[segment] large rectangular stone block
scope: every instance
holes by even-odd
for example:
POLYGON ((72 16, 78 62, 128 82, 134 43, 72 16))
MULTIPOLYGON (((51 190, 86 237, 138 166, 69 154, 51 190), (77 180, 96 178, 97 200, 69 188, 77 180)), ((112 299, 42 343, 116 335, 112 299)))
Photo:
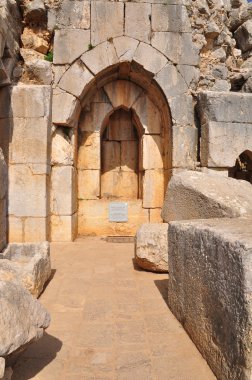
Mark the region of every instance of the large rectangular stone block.
POLYGON ((109 171, 102 174, 101 179, 101 196, 105 198, 112 199, 120 199, 124 200, 129 199, 138 199, 138 177, 137 173, 128 171, 121 171, 121 170, 117 172, 115 171, 109 171))
POLYGON ((71 215, 75 213, 77 209, 76 198, 77 191, 76 170, 73 166, 55 166, 52 168, 51 179, 51 213, 55 215, 71 215))
POLYGON ((52 215, 50 221, 51 219, 51 241, 54 242, 67 242, 72 241, 76 238, 77 234, 77 214, 74 214, 70 216, 62 216, 52 215))
POLYGON ((13 86, 11 96, 11 112, 13 117, 22 118, 29 118, 50 117, 51 113, 51 86, 41 85, 23 85, 21 86, 13 86))
POLYGON ((140 41, 148 43, 150 39, 151 25, 150 26, 151 12, 151 4, 145 3, 140 4, 138 3, 132 3, 126 2, 125 25, 125 34, 130 37, 132 37, 140 41))
POLYGON ((54 53, 53 58, 54 64, 71 64, 86 51, 89 49, 90 39, 90 31, 86 30, 76 29, 63 29, 55 31, 54 44, 54 53))
POLYGON ((252 99, 252 94, 232 92, 206 92, 199 93, 199 111, 202 123, 209 121, 221 122, 242 123, 251 123, 252 117, 252 109, 251 105, 252 99))
POLYGON ((143 135, 142 142, 142 150, 143 158, 141 163, 140 161, 140 166, 141 168, 141 165, 143 170, 154 169, 159 169, 163 168, 164 164, 163 161, 163 138, 157 135, 143 135))
POLYGON ((191 26, 186 7, 180 4, 175 5, 161 4, 152 4, 152 30, 154 31, 185 32, 191 32, 191 26))
POLYGON ((220 219, 173 222, 169 224, 169 271, 168 302, 171 310, 187 331, 218 379, 229 380, 235 380, 239 379, 250 380, 252 372, 252 346, 251 341, 252 327, 252 298, 251 294, 252 284, 251 268, 252 264, 252 220, 244 218, 239 219, 220 219))
POLYGON ((173 167, 178 168, 194 168, 197 162, 197 154, 198 134, 198 130, 193 126, 182 126, 182 127, 174 125, 173 128, 173 138, 172 163, 173 167))
POLYGON ((90 0, 64 0, 60 3, 60 7, 48 7, 48 29, 52 30, 53 28, 58 29, 66 28, 71 29, 90 29, 90 0))
POLYGON ((9 215, 20 217, 46 217, 48 214, 48 195, 47 184, 48 178, 47 173, 41 174, 40 168, 35 165, 27 165, 19 164, 9 166, 9 190, 8 194, 9 198, 9 205, 8 209, 9 215))
POLYGON ((146 208, 158 208, 162 207, 164 200, 164 171, 161 169, 156 169, 154 170, 146 170, 144 174, 143 185, 143 207, 146 208))
POLYGON ((251 148, 252 141, 251 138, 251 130, 252 110, 251 106, 252 98, 252 94, 236 93, 230 93, 203 92, 199 94, 198 103, 198 109, 200 117, 202 134, 201 141, 201 162, 203 166, 216 167, 233 167, 240 154, 244 151, 251 148))
POLYGON ((94 170, 95 169, 99 170, 101 165, 100 160, 101 160, 100 133, 98 132, 82 132, 81 137, 80 135, 79 141, 78 158, 77 165, 78 169, 90 169, 94 170))
POLYGON ((26 218, 24 222, 24 233, 23 242, 39 242, 48 241, 49 237, 49 218, 26 218))
POLYGON ((81 199, 88 200, 97 199, 100 195, 100 170, 78 170, 78 198, 81 199))
POLYGON ((241 153, 252 147, 252 123, 235 123, 229 122, 227 123, 210 121, 202 125, 201 142, 201 162, 202 166, 215 167, 221 167, 226 168, 235 166, 236 161, 241 153))
POLYGON ((51 129, 51 124, 49 119, 44 117, 38 118, 14 118, 12 121, 12 127, 10 133, 9 162, 12 164, 49 164, 50 160, 48 147, 50 143, 51 129))
POLYGON ((91 1, 91 43, 95 46, 102 42, 115 37, 122 36, 124 27, 124 4, 120 3, 99 1, 91 1))

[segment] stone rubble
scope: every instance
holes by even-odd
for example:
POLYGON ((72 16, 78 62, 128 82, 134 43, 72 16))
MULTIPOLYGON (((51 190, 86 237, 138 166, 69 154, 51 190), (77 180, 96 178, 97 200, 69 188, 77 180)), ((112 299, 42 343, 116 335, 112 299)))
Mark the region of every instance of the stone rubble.
POLYGON ((144 224, 138 229, 135 240, 135 260, 138 265, 142 268, 149 271, 158 272, 168 272, 168 223, 148 223, 148 224, 144 224))
POLYGON ((51 274, 50 251, 50 246, 48 242, 37 244, 32 243, 16 244, 9 244, 0 256, 0 271, 5 269, 13 274, 33 296, 38 298, 42 291, 51 274))
POLYGON ((166 222, 180 220, 218 218, 234 218, 244 216, 252 215, 252 206, 251 202, 252 196, 252 185, 245 181, 238 181, 232 178, 227 178, 214 173, 205 173, 193 171, 182 171, 173 175, 169 183, 166 194, 162 211, 163 220, 166 222))
POLYGON ((0 323, 0 357, 7 358, 10 363, 11 361, 11 357, 14 358, 15 354, 23 350, 30 343, 42 337, 44 331, 48 326, 50 322, 50 317, 48 313, 44 308, 21 284, 15 277, 12 272, 6 268, 0 268, 0 312, 1 316, 0 323))

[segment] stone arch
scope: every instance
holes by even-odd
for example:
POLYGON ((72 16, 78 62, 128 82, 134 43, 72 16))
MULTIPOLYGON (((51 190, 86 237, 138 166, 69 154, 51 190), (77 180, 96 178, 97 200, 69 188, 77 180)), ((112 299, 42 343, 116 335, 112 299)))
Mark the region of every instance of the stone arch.
MULTIPOLYGON (((172 167, 190 167, 194 164, 196 127, 192 126, 191 113, 187 116, 189 106, 191 106, 190 99, 187 94, 188 86, 184 78, 176 66, 172 64, 164 54, 147 44, 125 36, 115 38, 111 41, 107 41, 98 45, 93 49, 85 52, 79 57, 66 69, 62 69, 54 89, 52 113, 52 119, 55 126, 73 128, 77 140, 77 132, 78 120, 82 118, 83 110, 88 110, 91 101, 99 90, 105 87, 109 88, 112 82, 117 83, 123 81, 131 84, 126 86, 139 86, 142 95, 132 108, 137 121, 146 129, 149 125, 139 110, 155 106, 160 117, 163 128, 161 136, 163 141, 162 145, 164 149, 163 156, 164 185, 168 182, 172 167), (181 147, 185 149, 185 153, 177 150, 181 147), (189 138, 189 144, 183 142, 189 138), (172 143, 175 138, 175 144, 172 143)), ((77 231, 76 226, 77 216, 76 197, 72 195, 71 200, 72 204, 69 227, 73 231, 77 231)), ((148 221, 160 221, 160 207, 155 211, 149 212, 148 221)), ((74 164, 73 169, 69 174, 69 181, 75 182, 76 173, 74 164)), ((146 135, 155 135, 155 132, 146 130, 146 135)), ((147 222, 143 218, 140 223, 147 222)), ((155 198, 150 193, 150 198, 155 198)), ((119 102, 117 106, 123 106, 119 102)), ((157 140, 158 136, 152 138, 157 140)), ((142 210, 138 209, 140 215, 142 210)), ((102 214, 99 210, 98 215, 102 214)))
POLYGON ((85 52, 76 60, 70 66, 62 75, 54 91, 53 104, 53 124, 74 126, 80 112, 81 105, 88 100, 85 98, 92 96, 92 92, 95 87, 99 88, 112 81, 118 79, 127 79, 148 91, 153 98, 158 100, 161 106, 168 103, 169 99, 186 93, 189 88, 184 78, 174 64, 163 54, 152 46, 129 37, 123 36, 115 38, 110 42, 106 41, 101 43, 91 50, 85 52))
POLYGON ((244 150, 239 156, 236 160, 235 165, 235 166, 230 169, 229 172, 229 176, 237 179, 244 180, 248 181, 248 182, 252 183, 252 151, 250 150, 244 150))
MULTIPOLYGON (((167 174, 170 167, 169 155, 171 148, 167 138, 171 125, 165 123, 166 119, 163 115, 164 107, 160 110, 148 96, 148 92, 139 86, 124 79, 118 79, 106 84, 90 96, 86 97, 87 101, 83 105, 78 128, 79 132, 78 138, 79 142, 77 167, 78 171, 78 234, 86 234, 95 233, 102 235, 134 235, 139 225, 145 222, 153 221, 161 221, 160 213, 163 202, 167 179, 167 174), (101 171, 102 165, 100 151, 101 136, 111 116, 120 109, 131 112, 133 123, 138 131, 141 156, 137 176, 141 181, 141 194, 131 198, 124 191, 121 195, 113 192, 111 198, 105 199, 101 191, 101 171), (129 223, 108 223, 108 207, 111 200, 127 201, 129 209, 129 223), (96 215, 94 210, 98 210, 96 215)), ((131 167, 124 166, 116 169, 112 167, 107 177, 111 179, 111 185, 114 181, 117 187, 123 179, 127 191, 127 187, 133 186, 132 178, 136 178, 131 167)), ((126 152, 135 144, 125 135, 119 145, 120 137, 113 138, 109 141, 111 154, 110 161, 113 162, 113 154, 117 155, 112 147, 119 147, 121 156, 126 152)))

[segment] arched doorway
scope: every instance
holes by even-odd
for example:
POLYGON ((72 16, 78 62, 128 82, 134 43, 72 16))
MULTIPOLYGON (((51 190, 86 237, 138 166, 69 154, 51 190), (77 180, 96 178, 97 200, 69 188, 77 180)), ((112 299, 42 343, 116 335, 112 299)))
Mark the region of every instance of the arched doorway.
POLYGON ((161 210, 168 178, 170 163, 168 159, 167 146, 168 127, 161 110, 141 87, 127 80, 115 80, 96 90, 82 109, 78 129, 77 175, 78 179, 78 235, 95 235, 130 236, 135 235, 137 229, 141 224, 150 222, 161 222, 161 210), (111 217, 111 206, 121 207, 126 207, 126 220, 116 220, 111 217))

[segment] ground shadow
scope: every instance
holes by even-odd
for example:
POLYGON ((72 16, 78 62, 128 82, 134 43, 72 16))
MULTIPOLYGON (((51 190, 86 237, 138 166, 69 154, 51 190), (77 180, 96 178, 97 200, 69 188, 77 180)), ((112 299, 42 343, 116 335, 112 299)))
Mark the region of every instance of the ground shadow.
POLYGON ((21 354, 13 367, 13 371, 12 380, 29 380, 35 376, 45 367, 56 358, 57 354, 62 348, 62 342, 57 338, 49 334, 45 333, 43 337, 38 341, 32 344, 21 354))
POLYGON ((133 264, 134 270, 141 272, 145 272, 147 270, 142 269, 137 263, 136 259, 134 258, 132 258, 132 262, 133 264))
POLYGON ((168 303, 168 279, 164 279, 162 280, 154 280, 154 282, 156 286, 161 294, 163 299, 169 308, 168 303))
POLYGON ((52 281, 56 273, 56 269, 51 269, 51 274, 49 278, 45 283, 42 291, 40 295, 39 294, 39 299, 45 291, 50 282, 52 281))

